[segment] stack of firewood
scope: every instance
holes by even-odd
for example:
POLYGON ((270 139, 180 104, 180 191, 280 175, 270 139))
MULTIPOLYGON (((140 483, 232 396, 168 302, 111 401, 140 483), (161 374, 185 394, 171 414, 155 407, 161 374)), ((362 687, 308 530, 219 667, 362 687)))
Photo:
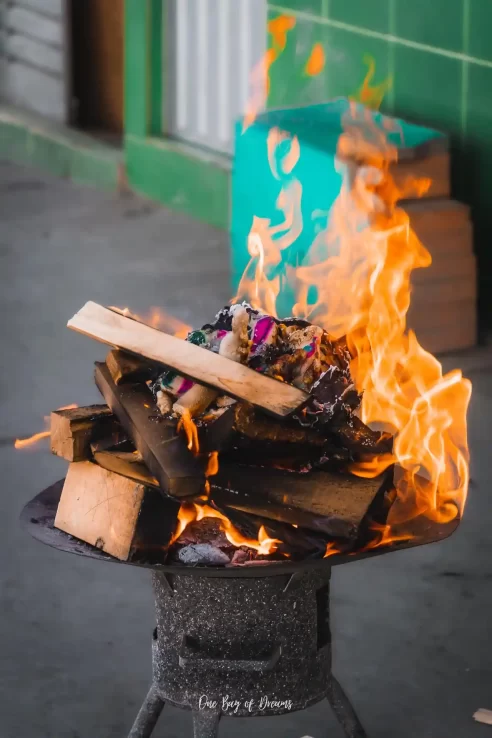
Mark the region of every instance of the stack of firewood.
MULTIPOLYGON (((110 351, 105 363, 96 363, 95 381, 104 399, 105 405, 54 411, 51 417, 51 444, 53 453, 70 462, 54 526, 122 560, 162 563, 177 556, 175 548, 181 546, 183 563, 217 563, 217 555, 203 559, 196 559, 196 530, 184 540, 176 536, 182 509, 204 504, 226 518, 247 540, 257 539, 259 531, 280 542, 274 555, 279 559, 323 555, 330 542, 348 550, 360 541, 371 510, 383 508, 387 490, 386 480, 357 478, 342 470, 318 469, 302 475, 261 463, 261 449, 266 446, 270 453, 287 449, 287 456, 308 452, 311 445, 320 453, 311 429, 286 422, 287 416, 307 399, 306 393, 200 347, 165 334, 112 311, 89 303, 69 322, 70 327, 119 348, 110 351), (229 393, 242 401, 229 406, 215 422, 197 426, 199 452, 191 450, 178 418, 160 413, 156 398, 149 385, 167 366, 229 393), (211 454, 224 449, 218 467, 210 471, 211 454), (192 557, 185 544, 195 545, 192 557), (260 462, 250 463, 259 454, 260 462)), ((343 431, 345 446, 367 445, 370 431, 357 419, 343 431)), ((222 563, 244 563, 253 557, 237 554, 238 544, 223 552, 222 563)), ((210 525, 203 528, 210 540, 210 525)), ((215 529, 212 538, 218 540, 215 529)))

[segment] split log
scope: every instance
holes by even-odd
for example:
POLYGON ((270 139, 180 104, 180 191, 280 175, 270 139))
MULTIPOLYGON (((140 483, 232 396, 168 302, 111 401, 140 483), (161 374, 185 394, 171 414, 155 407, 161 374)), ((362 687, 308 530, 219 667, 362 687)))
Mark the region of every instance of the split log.
MULTIPOLYGON (((309 524, 309 527, 333 537, 354 540, 357 536, 361 525, 371 505, 380 491, 385 489, 388 476, 367 479, 345 474, 318 471, 300 475, 254 467, 239 467, 235 465, 227 465, 222 462, 217 475, 212 478, 213 485, 237 494, 238 504, 251 511, 250 503, 256 504, 261 500, 266 511, 272 505, 275 511, 281 508, 289 508, 292 515, 297 511, 314 516, 310 519, 317 525, 309 524)), ((303 523, 307 525, 307 518, 303 517, 303 523)))
MULTIPOLYGON (((244 474, 248 476, 251 472, 248 467, 235 467, 221 462, 218 478, 222 481, 225 474, 232 488, 218 485, 216 476, 211 478, 210 501, 227 515, 231 509, 270 520, 297 526, 332 538, 355 538, 361 523, 381 485, 381 480, 366 480, 346 475, 323 472, 304 475, 286 475, 274 473, 260 469, 261 479, 266 478, 267 489, 273 488, 271 496, 264 492, 263 487, 258 491, 253 481, 242 485, 234 481, 244 474), (291 481, 296 489, 300 488, 300 494, 296 496, 289 491, 291 481), (310 496, 304 492, 311 486, 311 479, 316 492, 310 496), (345 504, 344 510, 339 502, 339 497, 345 504), (320 484, 319 474, 323 475, 323 484, 320 484), (367 507, 362 503, 367 495, 367 507), (273 487, 273 482, 278 485, 277 491, 273 487), (282 495, 286 487, 285 501, 282 495), (351 502, 352 492, 356 499, 351 502), (337 495, 338 485, 341 491, 337 495)), ((94 446, 94 461, 104 468, 151 487, 158 487, 157 479, 151 474, 145 464, 133 453, 122 446, 100 450, 94 446)))
POLYGON ((163 369, 162 365, 146 360, 123 351, 115 349, 109 352, 106 358, 107 365, 113 380, 117 385, 126 382, 132 383, 139 382, 144 382, 156 378, 163 369))
POLYGON ((161 495, 159 491, 134 482, 87 461, 71 463, 64 485, 54 523, 55 527, 116 557, 121 560, 163 562, 177 522, 178 503, 161 495))
POLYGON ((190 343, 152 328, 92 302, 88 302, 68 323, 68 327, 102 342, 161 363, 187 377, 234 397, 247 401, 269 413, 284 418, 304 404, 308 398, 308 394, 290 385, 261 374, 248 367, 212 352, 190 343))
POLYGON ((159 489, 159 484, 157 478, 151 475, 139 452, 116 447, 110 448, 99 448, 95 444, 92 448, 94 462, 106 470, 119 474, 142 484, 159 489))
POLYGON ((140 453, 152 475, 156 477, 163 491, 171 496, 179 499, 196 497, 203 494, 205 478, 205 464, 201 459, 194 457, 176 431, 176 423, 161 417, 152 394, 146 384, 124 384, 117 386, 113 381, 106 364, 96 363, 95 376, 96 385, 140 453))
POLYGON ((81 461, 91 458, 91 442, 102 437, 110 437, 113 445, 125 435, 121 426, 107 405, 93 405, 79 408, 52 411, 51 416, 51 449, 52 453, 69 461, 81 461))

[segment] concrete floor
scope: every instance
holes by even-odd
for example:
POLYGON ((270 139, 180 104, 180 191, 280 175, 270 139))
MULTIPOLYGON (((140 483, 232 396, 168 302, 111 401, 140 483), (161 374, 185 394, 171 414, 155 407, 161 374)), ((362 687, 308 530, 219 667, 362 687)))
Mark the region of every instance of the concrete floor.
MULTIPOLYGON (((72 402, 86 404, 99 399, 92 381, 92 362, 105 354, 96 344, 65 329, 66 320, 89 298, 106 304, 129 305, 137 312, 158 304, 190 323, 200 324, 228 299, 227 239, 224 234, 151 204, 96 192, 4 163, 0 165, 0 304, 1 308, 0 455, 2 474, 0 648, 0 738, 125 738, 150 680, 150 637, 154 622, 149 574, 129 567, 97 563, 58 553, 30 539, 18 526, 19 510, 33 495, 64 474, 66 463, 50 456, 46 445, 36 450, 14 451, 11 440, 43 428, 43 418, 51 409, 72 402)), ((472 714, 478 707, 492 708, 492 539, 491 532, 492 499, 489 480, 492 406, 492 356, 485 350, 460 358, 474 384, 470 424, 473 481, 465 517, 457 534, 443 543, 337 568, 333 576, 334 661, 337 675, 351 697, 371 738, 485 738, 492 729, 473 723, 472 714)), ((220 736, 268 738, 298 738, 302 736, 343 738, 327 706, 321 704, 305 712, 274 719, 224 719, 220 736)), ((190 715, 167 707, 155 732, 156 738, 192 737, 190 715)))

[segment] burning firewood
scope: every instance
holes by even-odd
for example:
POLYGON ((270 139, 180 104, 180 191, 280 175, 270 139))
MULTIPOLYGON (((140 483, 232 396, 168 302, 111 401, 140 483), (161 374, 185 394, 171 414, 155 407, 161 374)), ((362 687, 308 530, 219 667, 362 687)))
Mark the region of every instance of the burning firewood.
POLYGON ((194 497, 202 495, 205 481, 204 466, 187 448, 181 437, 177 435, 175 423, 165 421, 160 415, 154 399, 146 384, 115 385, 106 364, 96 363, 95 381, 104 398, 118 418, 144 460, 149 470, 158 480, 164 492, 178 498, 194 497))
POLYGON ((277 416, 284 417, 303 405, 307 398, 307 393, 287 384, 278 382, 254 371, 245 366, 211 352, 204 358, 202 350, 193 344, 171 336, 93 303, 88 303, 68 322, 68 327, 101 341, 161 363, 182 374, 225 393, 248 401, 277 416))
POLYGON ((117 443, 125 433, 107 405, 93 405, 86 407, 65 409, 53 411, 51 415, 51 449, 52 453, 69 461, 80 461, 91 458, 90 443, 97 439, 110 436, 113 444, 117 443))
POLYGON ((135 561, 150 558, 154 561, 163 561, 175 528, 179 504, 162 496, 158 491, 134 482, 87 461, 72 463, 69 468, 54 523, 56 527, 101 549, 119 559, 135 561))
POLYGON ((106 358, 106 362, 112 378, 116 384, 127 383, 144 382, 155 378, 162 370, 162 365, 116 349, 109 352, 106 358))

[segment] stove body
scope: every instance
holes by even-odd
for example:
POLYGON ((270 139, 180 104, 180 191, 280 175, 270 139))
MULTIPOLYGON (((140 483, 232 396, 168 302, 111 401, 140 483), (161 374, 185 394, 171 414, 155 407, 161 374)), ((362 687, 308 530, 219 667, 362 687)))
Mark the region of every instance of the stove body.
POLYGON ((129 738, 149 738, 165 702, 193 711, 195 738, 216 738, 221 715, 239 717, 272 716, 301 710, 326 698, 330 701, 346 735, 351 738, 364 738, 365 734, 342 690, 331 674, 331 636, 329 622, 329 590, 331 570, 328 564, 323 570, 298 572, 290 575, 262 576, 243 578, 194 577, 184 574, 172 575, 154 572, 153 577, 157 623, 153 636, 153 684, 129 738))
POLYGON ((368 738, 349 701, 331 671, 331 650, 329 585, 332 566, 445 539, 459 526, 459 518, 445 524, 436 523, 422 516, 416 518, 413 538, 408 543, 317 560, 275 562, 247 567, 187 567, 147 562, 122 562, 54 527, 55 516, 63 485, 62 479, 26 503, 20 521, 34 538, 58 550, 102 561, 132 565, 152 570, 157 620, 153 641, 153 683, 128 738, 150 738, 166 701, 193 712, 194 738, 217 738, 220 716, 272 716, 299 710, 327 698, 347 738, 368 738))

